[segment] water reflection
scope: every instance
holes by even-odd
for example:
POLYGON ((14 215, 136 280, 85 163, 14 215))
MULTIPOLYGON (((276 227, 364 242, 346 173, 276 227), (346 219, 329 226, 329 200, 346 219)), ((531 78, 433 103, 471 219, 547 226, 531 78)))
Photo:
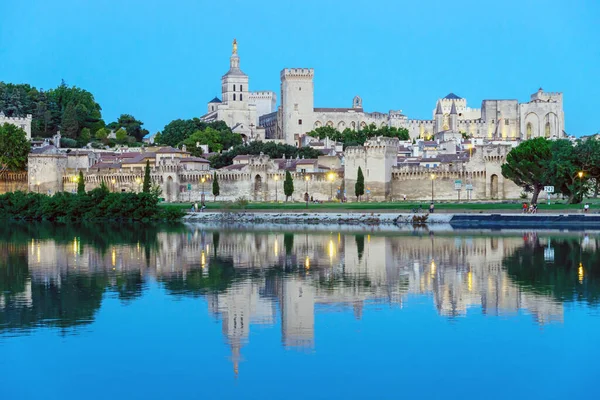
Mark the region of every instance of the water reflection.
POLYGON ((32 224, 0 227, 5 239, 0 242, 0 334, 17 335, 38 327, 48 326, 76 332, 76 326, 91 323, 106 296, 116 296, 126 305, 148 291, 148 282, 157 282, 169 296, 202 297, 215 319, 221 322, 223 334, 229 345, 236 374, 243 345, 248 341, 251 327, 256 324, 281 325, 281 340, 284 347, 313 348, 315 341, 315 314, 350 309, 359 320, 366 305, 380 303, 402 307, 409 296, 424 296, 443 318, 458 318, 474 312, 497 316, 526 312, 539 324, 564 323, 564 303, 576 301, 595 307, 600 299, 600 258, 598 237, 581 234, 574 236, 559 234, 439 234, 385 235, 297 232, 212 231, 180 226, 161 227, 149 226, 63 226, 32 224))

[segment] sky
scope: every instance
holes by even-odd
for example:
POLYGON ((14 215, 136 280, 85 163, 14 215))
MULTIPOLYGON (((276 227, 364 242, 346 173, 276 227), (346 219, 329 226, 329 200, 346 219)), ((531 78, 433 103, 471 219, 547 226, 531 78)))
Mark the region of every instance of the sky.
POLYGON ((207 102, 220 94, 220 78, 228 70, 232 38, 237 38, 242 69, 250 78, 250 90, 273 90, 279 99, 280 71, 284 68, 315 68, 315 107, 350 107, 353 96, 361 95, 366 112, 400 110, 410 118, 431 118, 436 100, 451 92, 467 99, 469 106, 479 108, 483 99, 517 99, 524 102, 540 87, 547 91, 564 93, 566 133, 578 136, 600 132, 596 98, 600 91, 600 2, 596 0, 561 1, 555 0, 507 0, 500 2, 483 1, 325 0, 235 0, 219 1, 189 0, 0 0, 0 81, 29 84, 44 89, 55 87, 63 80, 93 93, 107 123, 126 112, 141 120, 151 132, 159 131, 173 119, 198 117, 206 112, 207 102))

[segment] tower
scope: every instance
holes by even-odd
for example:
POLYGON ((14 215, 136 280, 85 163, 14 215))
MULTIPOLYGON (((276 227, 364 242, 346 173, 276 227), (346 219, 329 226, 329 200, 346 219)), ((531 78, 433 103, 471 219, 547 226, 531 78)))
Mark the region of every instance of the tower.
POLYGON ((444 118, 442 109, 441 104, 441 103, 438 99, 435 115, 435 128, 434 133, 441 132, 443 129, 443 120, 444 118))
POLYGON ((281 70, 281 127, 284 139, 287 144, 294 145, 298 145, 301 136, 307 132, 312 131, 314 120, 314 70, 305 68, 294 68, 281 70))
POLYGON ((230 69, 222 78, 222 102, 228 104, 228 109, 247 109, 248 99, 248 85, 249 81, 248 77, 240 68, 240 59, 237 52, 238 47, 236 39, 234 39, 232 49, 232 54, 230 58, 230 69))
POLYGON ((453 100, 449 118, 450 125, 449 127, 451 132, 457 132, 458 130, 458 116, 455 102, 453 100))

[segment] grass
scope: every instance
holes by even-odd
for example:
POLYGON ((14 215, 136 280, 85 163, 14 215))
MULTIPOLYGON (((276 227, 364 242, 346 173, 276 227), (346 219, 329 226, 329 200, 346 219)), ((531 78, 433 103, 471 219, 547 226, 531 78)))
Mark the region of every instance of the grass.
MULTIPOLYGON (((367 210, 390 211, 409 211, 420 206, 426 211, 429 206, 429 202, 425 201, 420 203, 410 202, 371 202, 329 203, 315 204, 309 203, 308 210, 319 211, 367 210)), ((306 211, 306 203, 302 202, 251 202, 244 207, 234 202, 206 202, 206 209, 215 211, 232 210, 259 210, 306 211)), ((435 204, 436 210, 460 210, 477 211, 494 210, 521 211, 521 203, 516 201, 512 203, 486 203, 480 202, 474 203, 440 202, 435 204)), ((583 204, 554 204, 538 203, 538 211, 558 211, 567 210, 574 211, 583 209, 583 204)), ((191 203, 163 203, 163 205, 168 205, 186 209, 191 208, 191 203)), ((597 199, 589 200, 593 212, 597 211, 600 206, 600 202, 597 199)))

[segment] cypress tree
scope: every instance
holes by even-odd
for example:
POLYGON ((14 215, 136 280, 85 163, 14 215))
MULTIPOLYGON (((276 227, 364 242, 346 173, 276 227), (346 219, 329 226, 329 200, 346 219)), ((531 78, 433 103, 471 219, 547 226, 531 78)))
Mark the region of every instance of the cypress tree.
POLYGON ((286 197, 286 203, 288 199, 288 198, 292 196, 294 189, 293 179, 289 171, 286 171, 286 176, 284 182, 284 193, 286 197))
POLYGON ((147 161, 145 168, 145 172, 143 184, 143 193, 150 193, 151 188, 151 184, 150 167, 149 161, 147 161))
POLYGON ((355 194, 358 201, 360 198, 360 196, 364 195, 364 176, 361 167, 358 168, 357 180, 355 186, 355 194))
POLYGON ((216 197, 219 196, 220 192, 220 189, 216 172, 214 172, 212 186, 212 193, 214 197, 214 201, 216 201, 216 197))
POLYGON ((84 194, 86 193, 85 188, 85 184, 84 177, 82 171, 79 171, 78 179, 77 184, 77 194, 84 194))

